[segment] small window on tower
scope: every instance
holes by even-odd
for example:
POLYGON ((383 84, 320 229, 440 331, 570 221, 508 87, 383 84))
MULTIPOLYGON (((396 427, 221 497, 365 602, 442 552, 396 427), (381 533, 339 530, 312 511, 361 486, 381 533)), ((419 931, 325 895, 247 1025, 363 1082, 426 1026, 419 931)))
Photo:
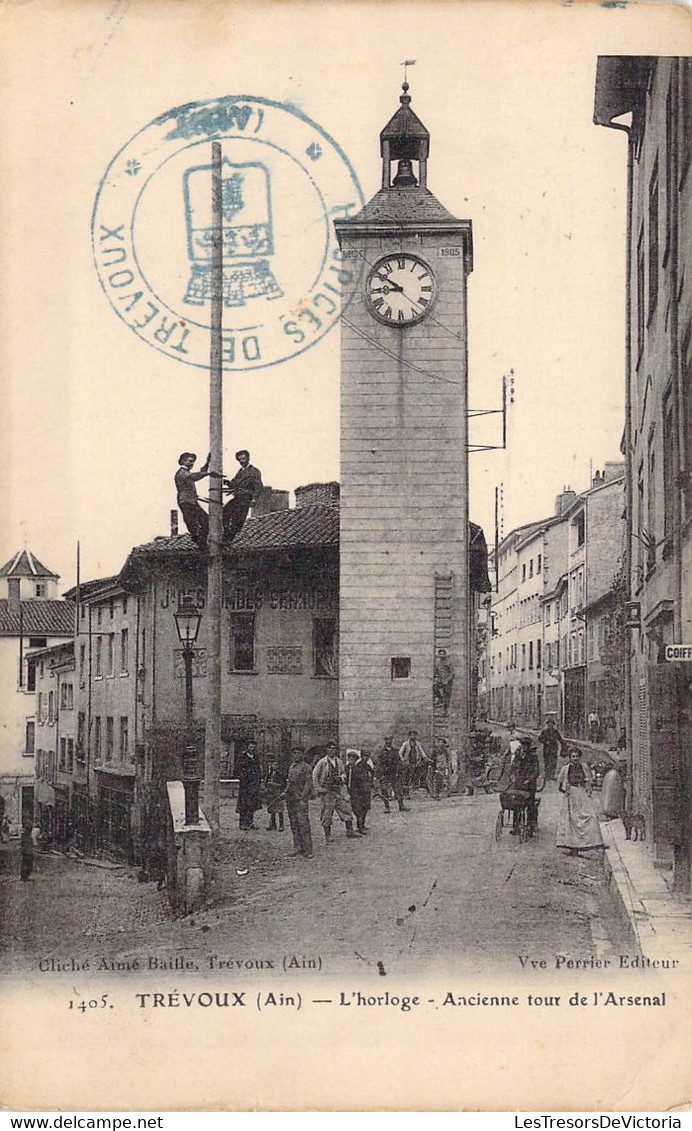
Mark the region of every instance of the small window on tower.
POLYGON ((391 660, 391 680, 405 679, 409 679, 411 672, 411 659, 408 657, 393 657, 391 660))

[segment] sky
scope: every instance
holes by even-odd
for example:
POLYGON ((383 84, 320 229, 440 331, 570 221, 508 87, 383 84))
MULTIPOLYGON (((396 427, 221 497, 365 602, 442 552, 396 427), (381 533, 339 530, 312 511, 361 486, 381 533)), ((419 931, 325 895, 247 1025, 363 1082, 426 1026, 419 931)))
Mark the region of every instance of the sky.
MULTIPOLYGON (((115 314, 99 284, 91 253, 90 220, 99 182, 115 154, 145 125, 172 107, 235 93, 290 103, 318 123, 347 152, 367 200, 380 188, 379 132, 398 106, 403 59, 417 59, 409 74, 413 108, 432 134, 427 184, 446 208, 473 223, 475 267, 469 283, 469 363, 471 408, 499 408, 503 373, 514 370, 515 402, 510 410, 508 450, 471 455, 471 515, 493 540, 494 487, 503 483, 503 531, 553 512, 554 496, 565 486, 586 490, 590 471, 618 458, 623 422, 626 137, 592 125, 597 54, 680 52, 680 10, 659 7, 655 24, 642 8, 562 3, 445 2, 257 3, 122 0, 5 5, 0 14, 3 222, 0 228, 2 368, 0 429, 8 463, 0 553, 3 562, 24 544, 62 578, 62 589, 75 583, 75 544, 80 541, 82 579, 119 572, 131 547, 168 531, 178 453, 208 450, 208 375, 149 348, 115 314)), ((225 471, 234 469, 233 451, 247 446, 266 483, 280 489, 339 477, 339 326, 305 354, 266 370, 224 376, 225 471)), ((501 443, 500 418, 471 421, 472 442, 501 443)))

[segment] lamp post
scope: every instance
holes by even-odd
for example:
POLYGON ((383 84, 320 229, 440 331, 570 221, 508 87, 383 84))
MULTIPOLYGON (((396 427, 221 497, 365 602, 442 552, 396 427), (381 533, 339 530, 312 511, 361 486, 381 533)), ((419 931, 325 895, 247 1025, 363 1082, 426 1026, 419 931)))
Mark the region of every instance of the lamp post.
POLYGON ((192 668, 195 646, 202 617, 188 599, 182 598, 179 603, 178 609, 174 616, 178 638, 181 644, 185 678, 186 733, 186 744, 183 759, 183 782, 185 798, 185 824, 190 825, 199 824, 199 788, 200 784, 194 726, 192 668))

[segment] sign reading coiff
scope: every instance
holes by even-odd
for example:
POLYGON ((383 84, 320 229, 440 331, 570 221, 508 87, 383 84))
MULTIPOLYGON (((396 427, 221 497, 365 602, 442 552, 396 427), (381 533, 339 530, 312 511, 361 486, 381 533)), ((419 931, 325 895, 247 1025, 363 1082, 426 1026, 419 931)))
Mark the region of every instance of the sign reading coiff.
POLYGON ((665 646, 665 657, 666 661, 676 662, 685 661, 692 662, 692 645, 675 644, 665 646))

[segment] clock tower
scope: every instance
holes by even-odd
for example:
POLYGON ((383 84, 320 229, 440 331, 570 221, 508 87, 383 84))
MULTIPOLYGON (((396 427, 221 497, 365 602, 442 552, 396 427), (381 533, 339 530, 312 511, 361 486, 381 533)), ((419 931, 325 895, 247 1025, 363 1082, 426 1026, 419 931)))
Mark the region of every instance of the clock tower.
POLYGON ((470 626, 469 619, 467 401, 467 278, 472 268, 472 226, 449 213, 426 187, 430 135, 412 109, 406 81, 398 109, 381 133, 382 187, 356 216, 335 222, 343 257, 361 265, 341 323, 340 743, 373 746, 389 734, 400 744, 412 728, 430 755, 434 738, 446 738, 450 750, 465 751, 469 726, 470 626))

